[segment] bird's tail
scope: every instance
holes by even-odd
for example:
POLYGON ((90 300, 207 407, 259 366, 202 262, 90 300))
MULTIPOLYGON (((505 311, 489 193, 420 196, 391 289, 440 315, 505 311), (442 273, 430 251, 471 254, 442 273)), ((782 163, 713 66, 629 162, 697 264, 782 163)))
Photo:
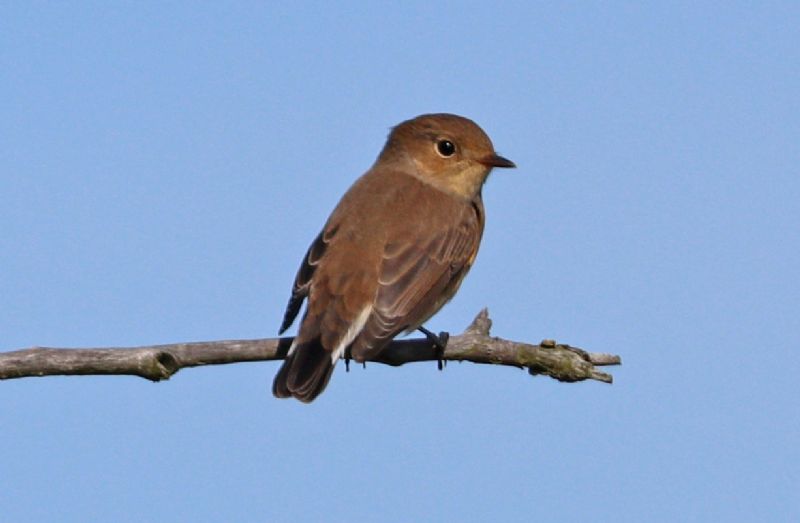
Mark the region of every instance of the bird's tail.
POLYGON ((275 397, 282 398, 294 397, 302 402, 309 403, 322 393, 327 385, 331 376, 335 362, 330 351, 325 350, 321 343, 319 337, 295 348, 286 358, 273 383, 273 393, 275 397))

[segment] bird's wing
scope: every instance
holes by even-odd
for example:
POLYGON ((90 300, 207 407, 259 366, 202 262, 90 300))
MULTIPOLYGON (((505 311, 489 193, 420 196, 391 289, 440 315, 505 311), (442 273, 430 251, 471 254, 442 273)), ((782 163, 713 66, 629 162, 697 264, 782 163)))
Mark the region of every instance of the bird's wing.
POLYGON ((362 360, 379 351, 395 336, 403 331, 415 329, 441 308, 454 294, 472 264, 477 253, 483 229, 482 208, 478 201, 453 225, 432 236, 430 232, 431 228, 418 234, 403 235, 404 240, 387 243, 384 249, 374 307, 363 329, 353 343, 351 353, 355 359, 362 360))
POLYGON ((289 328, 298 314, 304 300, 309 294, 312 278, 320 261, 336 231, 336 227, 326 227, 314 240, 308 250, 302 262, 295 279, 290 297, 279 332, 280 335, 289 328))

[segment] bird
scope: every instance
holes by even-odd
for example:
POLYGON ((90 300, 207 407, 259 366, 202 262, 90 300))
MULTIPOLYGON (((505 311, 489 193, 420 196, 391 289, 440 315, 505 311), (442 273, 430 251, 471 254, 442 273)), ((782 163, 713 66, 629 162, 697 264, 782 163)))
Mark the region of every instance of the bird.
POLYGON ((361 363, 374 358, 395 336, 419 329, 435 339, 422 325, 453 297, 476 258, 485 223, 482 187, 493 168, 515 168, 515 163, 498 154, 486 133, 473 120, 453 114, 441 113, 420 115, 394 126, 374 164, 345 193, 306 252, 296 276, 280 330, 282 335, 293 323, 306 299, 306 308, 295 337, 273 383, 273 395, 279 398, 293 398, 310 404, 326 388, 338 359, 349 358, 361 363))

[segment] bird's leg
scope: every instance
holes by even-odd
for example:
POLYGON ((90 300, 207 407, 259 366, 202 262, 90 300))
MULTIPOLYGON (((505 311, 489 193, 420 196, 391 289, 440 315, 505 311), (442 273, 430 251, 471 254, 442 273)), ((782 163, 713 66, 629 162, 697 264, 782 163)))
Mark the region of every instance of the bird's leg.
POLYGON ((438 336, 424 327, 421 326, 417 329, 424 334, 429 341, 433 344, 438 356, 437 365, 438 369, 441 371, 446 364, 443 358, 445 349, 449 339, 449 333, 444 331, 440 332, 438 336))

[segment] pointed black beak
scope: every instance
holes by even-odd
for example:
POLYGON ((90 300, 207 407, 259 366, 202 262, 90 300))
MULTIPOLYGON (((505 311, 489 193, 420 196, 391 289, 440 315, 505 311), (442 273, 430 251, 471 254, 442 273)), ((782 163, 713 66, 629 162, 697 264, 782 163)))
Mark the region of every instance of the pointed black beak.
POLYGON ((495 153, 494 153, 480 160, 480 162, 488 167, 509 168, 514 168, 516 167, 515 163, 510 160, 495 153))

